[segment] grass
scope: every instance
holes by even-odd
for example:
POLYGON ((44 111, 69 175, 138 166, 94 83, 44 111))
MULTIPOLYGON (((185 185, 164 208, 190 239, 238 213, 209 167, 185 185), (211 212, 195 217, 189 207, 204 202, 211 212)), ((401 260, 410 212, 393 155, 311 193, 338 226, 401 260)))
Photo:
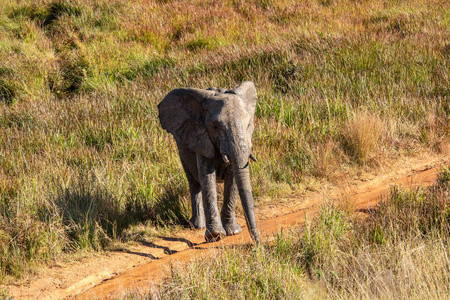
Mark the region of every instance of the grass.
MULTIPOLYGON (((449 170, 444 168, 437 182, 429 188, 401 189, 395 187, 377 208, 362 216, 342 207, 330 204, 323 205, 318 215, 306 223, 303 227, 280 233, 274 241, 264 243, 258 247, 245 246, 226 249, 224 254, 196 261, 182 270, 174 267, 170 275, 160 287, 158 299, 246 299, 250 298, 267 299, 378 299, 417 298, 438 299, 448 297, 450 279, 448 249, 450 223, 449 170)), ((129 299, 151 299, 150 295, 130 294, 129 299)))
POLYGON ((343 144, 348 153, 350 153, 356 160, 358 162, 362 164, 368 163, 376 161, 376 156, 380 154, 382 146, 382 142, 384 127, 382 121, 376 116, 361 113, 353 120, 347 123, 343 130, 343 144))
POLYGON ((156 106, 171 89, 182 86, 207 87, 234 87, 244 80, 254 80, 259 95, 253 144, 259 163, 252 165, 252 179, 257 206, 260 199, 296 192, 312 178, 320 177, 331 182, 343 173, 353 177, 362 168, 376 168, 392 159, 425 151, 443 152, 450 132, 449 61, 449 10, 444 1, 421 2, 397 1, 381 5, 378 1, 353 2, 343 1, 244 1, 207 2, 165 1, 146 1, 32 0, 0 2, 0 165, 0 236, 5 242, 0 243, 0 281, 7 275, 22 276, 31 266, 57 259, 64 253, 86 249, 103 249, 112 240, 120 240, 124 229, 141 223, 150 227, 186 223, 189 216, 188 189, 173 139, 160 128, 156 106))

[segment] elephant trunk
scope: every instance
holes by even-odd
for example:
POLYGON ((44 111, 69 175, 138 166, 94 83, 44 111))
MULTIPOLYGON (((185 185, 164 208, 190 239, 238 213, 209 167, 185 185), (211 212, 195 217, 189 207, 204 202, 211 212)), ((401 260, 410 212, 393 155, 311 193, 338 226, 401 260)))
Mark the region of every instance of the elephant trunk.
POLYGON ((246 219, 247 226, 252 237, 255 242, 259 243, 260 241, 257 228, 256 219, 254 209, 254 204, 252 194, 250 179, 248 163, 248 157, 247 161, 243 167, 240 167, 238 162, 236 161, 232 163, 233 167, 233 171, 238 189, 241 201, 244 211, 246 219))
POLYGON ((242 117, 239 113, 235 113, 235 126, 230 127, 231 136, 225 136, 228 138, 222 144, 224 149, 221 149, 223 155, 225 150, 229 156, 231 163, 234 176, 243 208, 248 229, 253 239, 256 243, 260 243, 257 227, 252 193, 249 170, 249 157, 251 153, 251 146, 242 123, 242 117))

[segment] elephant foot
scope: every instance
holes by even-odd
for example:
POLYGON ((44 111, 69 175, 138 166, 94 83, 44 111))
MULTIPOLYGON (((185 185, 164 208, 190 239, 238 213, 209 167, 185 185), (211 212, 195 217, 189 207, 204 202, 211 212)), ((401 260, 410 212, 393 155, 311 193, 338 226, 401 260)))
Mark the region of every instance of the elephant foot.
POLYGON ((229 236, 238 234, 242 232, 242 230, 241 226, 236 223, 233 224, 225 225, 224 228, 226 232, 226 235, 229 236))
POLYGON ((196 218, 192 217, 189 221, 190 226, 196 229, 202 229, 206 227, 206 224, 204 219, 200 218, 196 218))
POLYGON ((226 232, 222 229, 216 230, 211 229, 207 229, 205 233, 205 240, 208 242, 213 242, 218 241, 224 237, 226 236, 226 232))

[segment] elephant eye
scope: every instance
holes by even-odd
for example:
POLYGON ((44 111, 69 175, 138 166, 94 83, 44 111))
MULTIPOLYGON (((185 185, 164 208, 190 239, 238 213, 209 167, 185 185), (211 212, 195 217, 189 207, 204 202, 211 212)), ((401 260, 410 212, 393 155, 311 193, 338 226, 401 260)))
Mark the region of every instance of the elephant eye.
POLYGON ((213 121, 212 126, 214 129, 219 129, 220 125, 219 127, 219 122, 215 121, 213 121))

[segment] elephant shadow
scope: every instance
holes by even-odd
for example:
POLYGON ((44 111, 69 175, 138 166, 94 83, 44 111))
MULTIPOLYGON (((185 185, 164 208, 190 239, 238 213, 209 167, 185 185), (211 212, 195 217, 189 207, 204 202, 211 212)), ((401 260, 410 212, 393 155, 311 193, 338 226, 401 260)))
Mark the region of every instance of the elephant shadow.
MULTIPOLYGON (((182 187, 174 188, 170 186, 166 188, 164 193, 154 199, 148 199, 148 196, 139 194, 138 192, 132 193, 124 199, 120 199, 103 185, 92 175, 88 175, 79 177, 67 186, 60 186, 49 205, 37 211, 41 220, 47 221, 56 216, 64 227, 69 240, 73 247, 78 248, 91 247, 95 249, 101 249, 114 239, 118 237, 123 237, 124 230, 134 225, 150 221, 161 226, 174 225, 188 225, 189 207, 186 203, 186 199, 182 195, 187 193, 182 187)), ((188 241, 188 245, 193 244, 188 241)))
MULTIPOLYGON (((172 242, 180 242, 185 243, 188 247, 188 249, 198 250, 202 250, 214 248, 220 249, 221 247, 220 246, 214 247, 208 246, 207 248, 201 246, 209 243, 205 241, 200 243, 194 243, 187 239, 178 237, 163 236, 159 236, 158 238, 163 241, 172 242)), ((171 255, 187 249, 178 250, 172 249, 170 247, 166 246, 158 245, 157 242, 140 241, 140 244, 151 248, 162 249, 164 250, 164 254, 169 255, 171 255)))

